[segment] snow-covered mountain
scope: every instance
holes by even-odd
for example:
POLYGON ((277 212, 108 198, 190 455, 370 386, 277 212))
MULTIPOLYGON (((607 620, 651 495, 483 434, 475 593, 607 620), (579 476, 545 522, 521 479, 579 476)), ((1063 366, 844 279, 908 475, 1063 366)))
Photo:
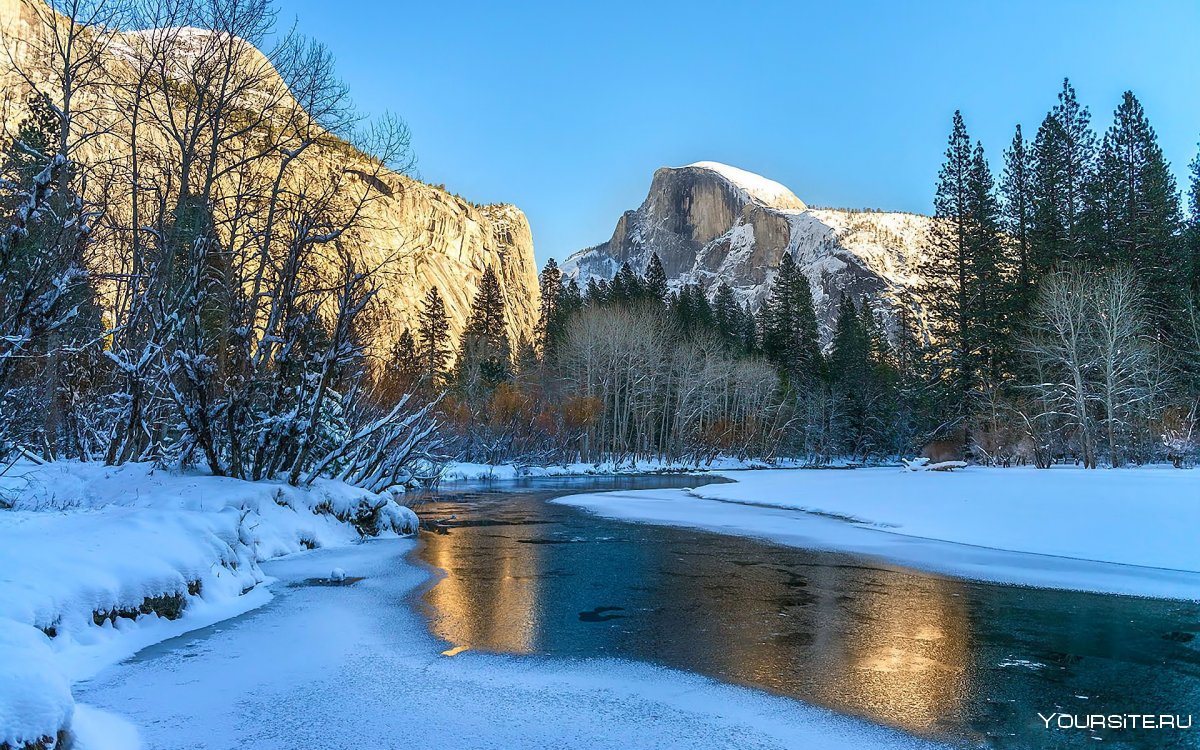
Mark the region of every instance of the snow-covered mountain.
POLYGON ((566 274, 584 285, 590 278, 611 279, 625 261, 639 274, 657 251, 672 285, 697 282, 712 295, 722 279, 755 310, 763 303, 784 252, 792 256, 811 281, 824 343, 831 339, 839 302, 847 293, 857 301, 864 299, 893 322, 898 305, 915 305, 910 290, 916 281, 916 262, 924 251, 932 219, 916 214, 810 208, 786 187, 759 175, 716 162, 701 162, 678 168, 661 168, 655 172, 647 198, 638 209, 623 213, 610 240, 573 254, 562 264, 566 274))

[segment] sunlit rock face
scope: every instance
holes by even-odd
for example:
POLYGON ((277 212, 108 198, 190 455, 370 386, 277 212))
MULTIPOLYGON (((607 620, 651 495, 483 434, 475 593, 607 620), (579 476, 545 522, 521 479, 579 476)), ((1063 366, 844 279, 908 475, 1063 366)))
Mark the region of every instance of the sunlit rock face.
POLYGON ((915 268, 929 237, 931 218, 914 214, 810 208, 783 185, 757 175, 714 162, 701 162, 678 168, 662 168, 655 172, 648 196, 638 209, 623 213, 610 240, 572 255, 564 263, 564 271, 583 285, 591 278, 611 279, 625 261, 637 272, 643 272, 653 253, 658 253, 671 284, 698 283, 712 295, 721 281, 728 283, 739 298, 757 310, 765 300, 783 254, 790 253, 811 282, 824 344, 831 340, 840 301, 847 294, 857 302, 865 300, 893 326, 900 305, 910 306, 917 322, 921 311, 910 291, 917 280, 915 268))
POLYGON ((396 189, 368 207, 373 215, 364 236, 367 248, 389 263, 388 273, 381 276, 382 294, 393 314, 393 328, 415 327, 422 299, 429 288, 435 285, 444 299, 454 340, 462 333, 484 271, 491 265, 499 276, 506 303, 506 316, 511 341, 531 340, 540 304, 536 264, 530 227, 522 210, 507 204, 477 206, 435 187, 397 175, 388 180, 396 189))
MULTIPOLYGON (((297 182, 320 182, 338 174, 359 175, 344 183, 348 194, 363 190, 369 181, 372 195, 359 226, 345 240, 360 257, 364 268, 375 269, 383 310, 370 345, 384 351, 402 330, 416 327, 421 301, 430 287, 437 286, 445 302, 452 339, 456 342, 469 317, 471 304, 486 268, 495 268, 507 303, 506 318, 512 343, 532 338, 540 303, 532 236, 524 213, 513 205, 476 205, 445 190, 389 171, 376 178, 368 157, 344 143, 318 145, 305 152, 293 170, 297 182)), ((103 132, 75 154, 76 159, 93 164, 119 164, 129 161, 130 151, 118 100, 111 89, 96 86, 88 91, 90 127, 103 132)), ((42 0, 0 0, 0 45, 29 70, 33 36, 44 30, 36 10, 42 0)), ((114 86, 132 78, 128 62, 147 32, 118 33, 106 50, 105 69, 114 86)), ((128 249, 99 237, 90 263, 103 273, 117 272, 128 249)), ((121 221, 127 221, 128 199, 119 182, 114 186, 91 181, 105 191, 104 201, 121 221)), ((0 87, 17 104, 24 100, 26 86, 13 74, 0 71, 0 87)), ((10 131, 24 114, 19 106, 9 106, 2 115, 10 131)), ((164 140, 144 128, 138 138, 150 148, 163 148, 164 140)), ((180 37, 184 45, 209 33, 188 28, 180 37)), ((251 48, 243 60, 248 65, 263 64, 261 53, 251 48)), ((276 164, 264 159, 260 168, 268 180, 276 164)))

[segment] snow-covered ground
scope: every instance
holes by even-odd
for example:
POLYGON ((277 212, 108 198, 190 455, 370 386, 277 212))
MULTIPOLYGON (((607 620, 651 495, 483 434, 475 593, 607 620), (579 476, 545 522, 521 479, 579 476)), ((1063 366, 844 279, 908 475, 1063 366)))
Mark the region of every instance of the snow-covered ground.
POLYGON ((407 533, 416 529, 417 516, 394 500, 339 483, 323 481, 307 491, 272 482, 255 483, 201 475, 179 475, 138 464, 112 468, 93 463, 64 462, 46 465, 17 464, 0 477, 0 546, 0 742, 19 747, 71 727, 78 736, 75 746, 80 750, 116 733, 114 720, 73 704, 70 686, 156 642, 240 614, 271 599, 259 562, 313 547, 346 545, 361 538, 352 518, 368 533, 407 533))
POLYGON ((681 462, 665 462, 652 460, 592 463, 574 463, 544 466, 535 466, 511 464, 488 464, 464 462, 453 462, 446 465, 439 476, 442 481, 451 482, 504 481, 530 478, 580 476, 599 476, 668 473, 696 473, 800 466, 803 462, 784 459, 769 464, 760 460, 720 457, 710 462, 695 463, 681 462))
POLYGON ((895 468, 737 472, 722 474, 735 482, 708 485, 691 490, 657 490, 580 495, 558 500, 610 517, 752 536, 798 547, 858 553, 909 566, 964 578, 1035 586, 1173 598, 1200 599, 1200 472, 1158 468, 1095 470, 1056 467, 1049 470, 972 468, 951 472, 906 472, 895 468))
POLYGON ((130 662, 104 672, 76 689, 82 702, 128 717, 139 727, 143 748, 290 750, 309 747, 531 748, 609 750, 636 748, 818 748, 822 750, 932 747, 928 743, 798 702, 680 672, 619 660, 570 660, 464 652, 448 657, 448 645, 431 637, 412 597, 428 580, 427 572, 405 561, 414 540, 380 540, 349 548, 329 549, 268 563, 263 570, 275 579, 276 598, 265 607, 228 622, 150 648, 130 662), (363 579, 349 586, 305 585, 337 568, 363 579))

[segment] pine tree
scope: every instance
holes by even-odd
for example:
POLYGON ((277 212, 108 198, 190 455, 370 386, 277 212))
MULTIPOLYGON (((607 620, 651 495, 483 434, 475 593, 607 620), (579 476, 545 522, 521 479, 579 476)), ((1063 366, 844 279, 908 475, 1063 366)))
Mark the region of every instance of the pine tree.
POLYGON ((625 262, 621 266, 609 286, 608 301, 618 304, 628 304, 641 298, 643 294, 642 280, 634 273, 629 263, 625 262))
POLYGON ((57 149, 61 123, 46 96, 34 93, 27 99, 28 113, 18 125, 16 137, 10 146, 11 150, 7 155, 9 162, 8 167, 14 179, 7 187, 16 189, 19 194, 32 186, 35 179, 52 161, 57 149))
POLYGON ((930 315, 930 327, 940 349, 939 358, 947 393, 948 407, 954 417, 965 417, 971 409, 971 396, 976 386, 975 336, 970 319, 972 288, 971 278, 972 186, 972 169, 973 155, 970 139, 960 112, 956 111, 943 166, 940 171, 934 203, 936 221, 932 225, 928 255, 921 264, 920 294, 930 315))
POLYGON ((380 394, 387 405, 396 403, 404 394, 409 392, 420 382, 422 375, 422 364, 417 353, 417 342, 407 327, 395 341, 386 360, 382 364, 383 372, 379 382, 380 394))
MULTIPOLYGON (((523 335, 517 343, 514 364, 515 375, 528 381, 538 374, 540 361, 536 350, 531 341, 523 335)), ((524 386, 528 387, 527 381, 524 386)))
POLYGON ((1104 136, 1094 175, 1089 185, 1085 226, 1087 234, 1089 260, 1100 266, 1129 265, 1136 270, 1155 303, 1156 319, 1164 332, 1171 328, 1169 321, 1183 308, 1187 268, 1179 247, 1181 220, 1176 185, 1142 107, 1132 93, 1127 91, 1115 113, 1113 124, 1104 136))
POLYGON ((784 253, 771 288, 770 297, 764 308, 762 324, 763 350, 766 356, 794 386, 813 383, 820 377, 823 365, 813 297, 808 279, 797 267, 790 254, 784 253))
POLYGON ((1017 294, 1014 306, 1018 311, 1024 311, 1032 301, 1036 275, 1034 271, 1031 248, 1031 237, 1033 214, 1033 170, 1032 155, 1022 134, 1021 126, 1017 124, 1011 146, 1004 154, 1005 165, 1001 182, 1001 193, 1003 200, 1003 227, 1012 246, 1016 269, 1014 282, 1017 294))
POLYGON ((1197 155, 1190 164, 1190 180, 1187 198, 1188 204, 1188 229, 1187 234, 1188 252, 1188 266, 1187 277, 1190 294, 1194 305, 1200 305, 1200 155, 1197 155))
POLYGON ((456 378, 460 386, 470 396, 480 395, 481 389, 489 391, 512 376, 512 349, 508 336, 505 315, 505 306, 500 284, 493 268, 489 266, 484 273, 474 300, 470 317, 463 335, 456 371, 456 378))
POLYGON ((557 330, 561 331, 569 317, 583 308, 584 300, 577 283, 574 279, 568 279, 560 288, 558 308, 559 312, 557 330))
POLYGON ((834 392, 840 406, 834 426, 836 444, 843 455, 864 454, 867 431, 867 398, 872 390, 871 344, 868 331, 863 324, 863 319, 848 294, 842 298, 829 358, 828 369, 834 392))
POLYGON ((742 329, 739 333, 740 342, 742 342, 742 349, 745 354, 754 354, 758 352, 758 320, 755 316, 754 311, 750 311, 750 303, 748 300, 742 307, 742 329))
POLYGON ((574 279, 567 279, 559 284, 558 288, 553 292, 556 297, 553 314, 546 323, 544 347, 542 354, 544 360, 552 360, 557 351, 557 347, 562 340, 570 320, 584 305, 584 301, 579 289, 578 285, 574 279))
POLYGON ((668 296, 668 282, 665 270, 657 253, 653 253, 647 265, 642 282, 642 286, 648 298, 665 304, 668 296))
POLYGON ((864 302, 860 309, 861 324, 867 335, 869 343, 870 359, 873 366, 894 368, 894 351, 883 324, 870 305, 864 302))
POLYGON ((1036 136, 1033 151, 1033 211, 1030 232, 1030 256, 1038 273, 1045 273, 1063 260, 1076 260, 1084 257, 1082 221, 1086 197, 1087 184, 1091 176, 1095 157, 1095 136, 1091 129, 1089 111, 1078 103, 1075 92, 1068 80, 1064 78, 1063 89, 1058 96, 1059 102, 1045 118, 1036 136))
POLYGON ((685 335, 715 327, 715 319, 713 309, 702 289, 696 284, 686 284, 679 288, 678 294, 673 298, 672 309, 681 331, 685 335))
POLYGON ((892 362, 896 380, 896 402, 891 445, 897 454, 913 450, 919 441, 927 438, 944 410, 935 400, 939 389, 935 387, 937 379, 933 357, 926 355, 924 343, 914 321, 914 306, 911 301, 897 305, 892 362))
MULTIPOLYGON (((889 339, 884 325, 870 305, 864 303, 860 310, 861 325, 866 333, 869 345, 869 380, 866 428, 868 440, 868 448, 888 456, 894 456, 904 453, 908 448, 911 419, 904 408, 903 394, 904 384, 900 376, 897 352, 889 339)), ((908 333, 898 326, 898 338, 908 333)))
POLYGON ((1189 186, 1187 195, 1188 216, 1185 234, 1186 250, 1186 264, 1185 279, 1187 296, 1183 308, 1184 312, 1182 369, 1193 393, 1200 392, 1200 154, 1190 162, 1189 186))
POLYGON ((448 339, 449 323, 444 304, 437 287, 431 287, 426 294, 419 318, 417 353, 423 382, 431 388, 438 388, 444 379, 451 353, 448 339))
POLYGON ((80 456, 79 433, 69 427, 88 417, 77 411, 82 375, 98 368, 102 313, 98 296, 84 258, 91 233, 76 186, 75 166, 62 151, 62 121, 47 96, 34 92, 28 100, 29 110, 4 154, 0 184, 0 212, 4 213, 0 235, 0 393, 9 397, 0 403, 0 452, 4 451, 8 429, 21 413, 39 423, 40 435, 27 434, 24 441, 43 446, 47 457, 80 456))
POLYGON ((973 329, 979 361, 981 385, 992 388, 999 384, 1009 364, 1011 347, 1010 320, 1016 313, 1015 305, 1016 295, 1008 282, 1012 277, 1001 233, 1001 218, 992 175, 981 144, 977 143, 973 151, 968 181, 969 230, 968 234, 969 282, 972 288, 969 295, 968 322, 973 329))
POLYGON ((981 144, 972 146, 960 113, 956 113, 934 201, 936 221, 931 232, 930 253, 922 262, 920 295, 930 313, 932 334, 938 346, 937 359, 941 372, 939 379, 946 392, 942 395, 951 420, 958 421, 970 415, 979 392, 1001 383, 1009 358, 1009 326, 1015 294, 1009 285, 1010 273, 1001 234, 1000 213, 994 182, 981 144))
POLYGON ((602 305, 607 303, 609 295, 609 286, 605 280, 592 277, 588 281, 584 297, 586 303, 590 305, 602 305))
POLYGON ((560 306, 562 291, 562 274, 555 260, 551 258, 547 262, 542 271, 539 279, 540 297, 541 301, 538 322, 536 331, 537 347, 544 357, 551 352, 553 344, 552 335, 555 331, 560 312, 560 306))
POLYGON ((719 286, 712 305, 714 323, 718 333, 732 352, 744 352, 744 335, 743 308, 739 306, 732 290, 726 282, 722 281, 719 286))

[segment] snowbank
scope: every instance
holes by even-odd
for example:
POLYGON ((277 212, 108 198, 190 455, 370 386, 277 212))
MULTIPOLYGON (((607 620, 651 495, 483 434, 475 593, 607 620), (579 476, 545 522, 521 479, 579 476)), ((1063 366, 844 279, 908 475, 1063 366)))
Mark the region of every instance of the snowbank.
POLYGON ((58 668, 47 636, 33 628, 0 617, 0 745, 18 747, 47 739, 54 740, 62 728, 68 725, 74 708, 69 682, 58 668))
POLYGON ((558 500, 611 517, 755 536, 798 547, 853 552, 960 577, 1005 583, 1173 598, 1200 599, 1200 552, 1194 540, 1200 524, 1200 472, 1158 468, 1089 471, 1061 466, 1047 470, 970 468, 953 472, 907 472, 889 467, 840 471, 764 471, 726 474, 736 482, 708 485, 691 490, 658 490, 574 496, 558 500))
POLYGON ((606 476, 628 474, 685 473, 702 473, 754 469, 761 469, 800 466, 800 461, 782 460, 770 463, 755 459, 741 459, 729 457, 721 457, 707 463, 667 462, 654 460, 590 463, 577 463, 543 466, 535 466, 512 464, 487 464, 464 462, 454 462, 446 465, 439 477, 443 481, 504 481, 528 478, 577 476, 606 476))
POLYGON ((72 704, 69 686, 151 644, 238 614, 269 600, 259 562, 309 548, 349 544, 364 535, 410 533, 418 527, 415 514, 388 496, 375 495, 338 482, 322 482, 307 491, 274 482, 255 483, 202 475, 180 475, 139 464, 113 468, 93 463, 62 462, 40 466, 19 463, 0 478, 0 501, 12 509, 0 510, 0 741, 14 746, 56 734, 70 723, 72 704))

